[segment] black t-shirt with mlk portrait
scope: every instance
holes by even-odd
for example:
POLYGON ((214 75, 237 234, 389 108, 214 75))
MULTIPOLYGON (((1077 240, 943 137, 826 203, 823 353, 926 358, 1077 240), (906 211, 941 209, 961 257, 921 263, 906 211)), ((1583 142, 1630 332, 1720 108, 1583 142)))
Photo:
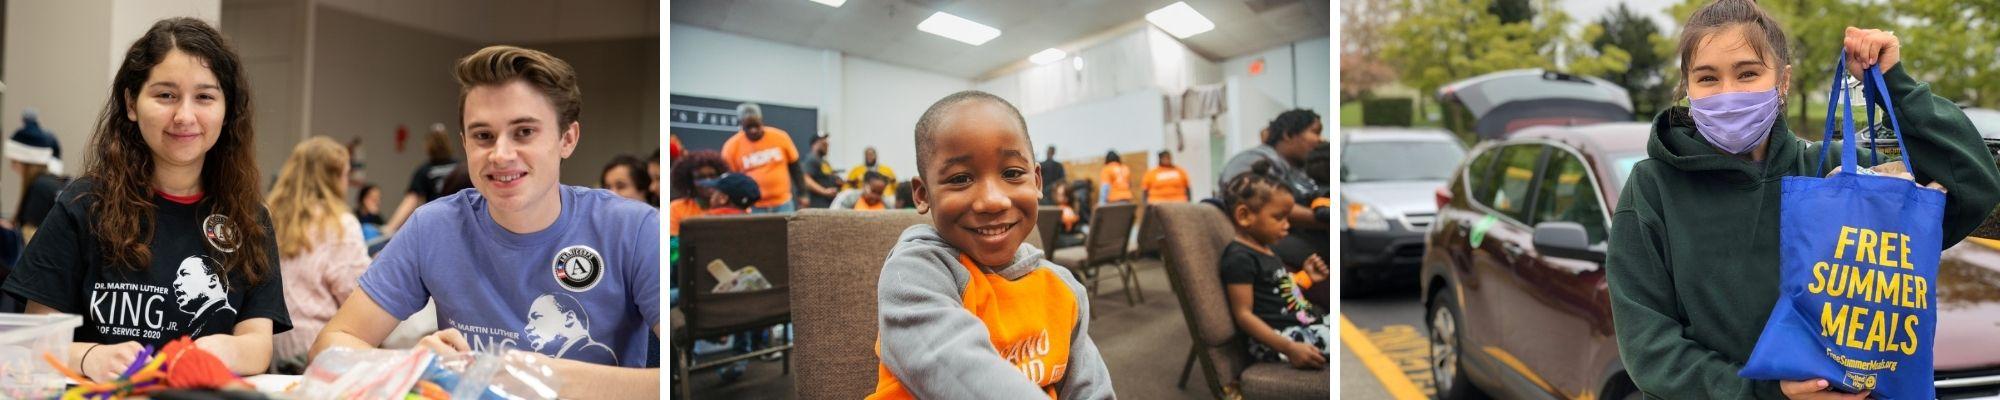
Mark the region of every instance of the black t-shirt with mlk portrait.
MULTIPOLYGON (((110 265, 102 253, 106 251, 95 234, 95 220, 90 207, 99 197, 89 194, 91 182, 82 178, 65 189, 14 270, 1 287, 7 294, 47 306, 60 312, 84 316, 84 324, 75 331, 74 341, 111 344, 133 341, 157 347, 182 336, 196 337, 232 333, 237 322, 255 318, 270 318, 274 334, 290 330, 291 324, 285 303, 274 235, 267 234, 264 246, 269 250, 262 282, 252 286, 239 272, 224 279, 218 277, 223 262, 239 244, 235 231, 245 227, 210 211, 212 201, 205 198, 192 204, 178 204, 155 193, 151 265, 141 272, 124 265, 110 265)), ((262 212, 256 229, 271 230, 268 212, 262 212)))

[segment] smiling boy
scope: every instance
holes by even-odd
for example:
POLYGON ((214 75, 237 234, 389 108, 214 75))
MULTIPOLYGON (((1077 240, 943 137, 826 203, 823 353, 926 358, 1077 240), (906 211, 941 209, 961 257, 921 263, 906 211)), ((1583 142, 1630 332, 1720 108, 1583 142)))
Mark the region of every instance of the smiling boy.
POLYGON ((313 356, 332 346, 374 348, 404 319, 435 301, 439 331, 418 343, 441 353, 523 350, 550 357, 544 361, 567 382, 558 394, 563 398, 658 398, 659 369, 648 368, 650 335, 659 332, 659 212, 644 203, 630 201, 604 190, 561 185, 561 162, 575 151, 580 135, 581 94, 571 65, 540 51, 508 46, 490 46, 461 59, 454 72, 461 86, 463 143, 468 171, 475 190, 461 191, 421 206, 358 281, 358 289, 326 325, 313 347, 313 356))
POLYGON ((931 105, 914 129, 919 175, 909 183, 919 213, 931 214, 933 224, 913 226, 904 231, 885 262, 878 284, 878 387, 870 399, 919 398, 1113 398, 1111 380, 1096 347, 1088 334, 1089 307, 1083 286, 1063 268, 1046 261, 1041 250, 1022 243, 1033 228, 1041 182, 1024 121, 1014 106, 996 96, 975 90, 953 94, 931 105))

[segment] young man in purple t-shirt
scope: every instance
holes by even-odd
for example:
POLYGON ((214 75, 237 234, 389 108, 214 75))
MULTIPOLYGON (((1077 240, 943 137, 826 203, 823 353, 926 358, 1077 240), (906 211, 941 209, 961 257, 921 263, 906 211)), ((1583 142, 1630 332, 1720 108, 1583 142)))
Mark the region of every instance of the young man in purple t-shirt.
POLYGON ((444 197, 420 207, 359 280, 359 287, 324 328, 313 347, 313 355, 333 346, 376 348, 401 320, 435 300, 439 331, 419 343, 443 353, 516 349, 546 355, 557 374, 576 384, 562 385, 562 398, 658 398, 659 369, 647 369, 649 336, 659 332, 659 215, 656 208, 622 199, 607 191, 560 185, 560 161, 573 153, 580 137, 580 95, 573 70, 566 62, 538 51, 508 46, 490 46, 460 60, 454 72, 462 87, 462 139, 474 190, 444 197))

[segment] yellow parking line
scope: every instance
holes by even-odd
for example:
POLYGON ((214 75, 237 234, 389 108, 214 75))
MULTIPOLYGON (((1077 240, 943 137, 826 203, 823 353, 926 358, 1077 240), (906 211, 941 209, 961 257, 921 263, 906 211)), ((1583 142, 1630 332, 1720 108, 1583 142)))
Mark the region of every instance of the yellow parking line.
POLYGON ((1427 398, 1407 376, 1371 341, 1343 315, 1341 319, 1341 340, 1382 384, 1391 395, 1399 400, 1420 399, 1427 398))

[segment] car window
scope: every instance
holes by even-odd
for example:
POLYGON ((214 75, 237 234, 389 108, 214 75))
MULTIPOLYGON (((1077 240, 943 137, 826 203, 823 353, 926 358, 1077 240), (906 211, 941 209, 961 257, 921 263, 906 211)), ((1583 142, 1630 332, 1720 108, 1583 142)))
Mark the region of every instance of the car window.
POLYGON ((1529 189, 1534 177, 1535 169, 1544 147, 1540 145, 1514 145, 1506 148, 1502 153, 1498 164, 1497 189, 1489 206, 1499 212, 1520 221, 1528 221, 1529 189))
POLYGON ((2000 139, 2000 111, 1985 109, 1967 109, 1963 112, 1973 124, 1982 137, 1989 139, 2000 139))
POLYGON ((1465 151, 1454 141, 1409 140, 1405 141, 1351 142, 1342 151, 1342 182, 1437 180, 1449 179, 1452 169, 1463 160, 1465 151))
POLYGON ((1602 207, 1599 203, 1597 190, 1590 178, 1591 171, 1584 162, 1572 153, 1565 151, 1555 151, 1551 156, 1540 183, 1534 223, 1562 221, 1582 224, 1590 244, 1601 243, 1607 236, 1602 207))
POLYGON ((1494 185, 1492 179, 1492 166, 1497 155, 1504 147, 1488 147, 1483 150, 1468 163, 1464 178, 1468 187, 1472 201, 1482 204, 1490 204, 1494 190, 1494 185))
POLYGON ((1608 159, 1613 160, 1615 178, 1610 184, 1613 191, 1622 190, 1623 185, 1629 176, 1635 165, 1639 162, 1650 157, 1642 152, 1635 153, 1615 154, 1607 156, 1599 156, 1600 159, 1608 159))

